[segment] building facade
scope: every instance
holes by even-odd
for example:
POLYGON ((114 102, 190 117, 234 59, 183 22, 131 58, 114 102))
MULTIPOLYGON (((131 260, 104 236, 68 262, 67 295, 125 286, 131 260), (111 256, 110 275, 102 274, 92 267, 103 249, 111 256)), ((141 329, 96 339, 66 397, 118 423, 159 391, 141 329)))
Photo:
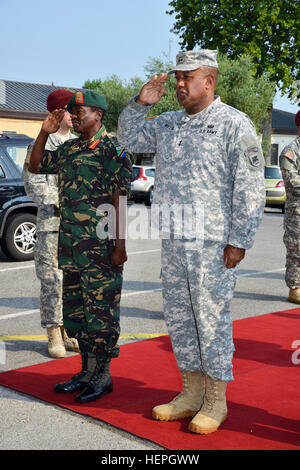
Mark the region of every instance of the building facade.
MULTIPOLYGON (((35 84, 3 80, 0 80, 0 134, 7 133, 16 133, 28 135, 30 137, 36 138, 39 132, 42 123, 48 113, 46 106, 47 96, 53 91, 59 88, 66 88, 52 85, 35 84)), ((76 91, 81 90, 68 88, 72 91, 76 91)))

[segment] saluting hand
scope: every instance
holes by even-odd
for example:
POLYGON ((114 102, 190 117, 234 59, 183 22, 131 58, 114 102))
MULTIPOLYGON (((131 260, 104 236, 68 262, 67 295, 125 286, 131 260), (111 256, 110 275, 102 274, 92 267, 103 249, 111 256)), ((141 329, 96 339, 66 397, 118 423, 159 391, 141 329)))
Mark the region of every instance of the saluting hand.
POLYGON ((44 121, 42 125, 42 130, 47 133, 50 134, 57 132, 60 126, 60 124, 64 116, 66 110, 60 109, 57 110, 55 110, 48 115, 44 121))
POLYGON ((159 76, 155 75, 152 80, 145 84, 142 88, 138 97, 136 101, 137 103, 145 106, 148 105, 152 105, 158 102, 162 97, 165 91, 164 84, 168 77, 168 73, 164 73, 159 76))

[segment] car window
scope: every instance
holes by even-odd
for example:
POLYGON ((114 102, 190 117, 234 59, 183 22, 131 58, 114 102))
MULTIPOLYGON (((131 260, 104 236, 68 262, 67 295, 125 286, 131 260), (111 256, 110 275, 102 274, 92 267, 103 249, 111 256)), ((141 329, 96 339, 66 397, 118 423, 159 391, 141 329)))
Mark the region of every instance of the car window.
POLYGON ((9 155, 12 159, 21 172, 22 171, 27 151, 28 146, 26 145, 19 145, 21 146, 15 145, 6 145, 6 150, 9 155))
POLYGON ((145 174, 147 175, 145 176, 153 177, 154 179, 155 175, 155 169, 146 169, 145 174))
POLYGON ((138 167, 133 167, 132 170, 132 181, 134 181, 139 177, 140 173, 140 168, 138 167))
POLYGON ((5 178, 5 174, 3 169, 0 165, 0 179, 1 179, 5 178))
POLYGON ((265 170, 265 178, 268 179, 282 179, 282 175, 280 169, 281 168, 270 168, 266 167, 265 170))

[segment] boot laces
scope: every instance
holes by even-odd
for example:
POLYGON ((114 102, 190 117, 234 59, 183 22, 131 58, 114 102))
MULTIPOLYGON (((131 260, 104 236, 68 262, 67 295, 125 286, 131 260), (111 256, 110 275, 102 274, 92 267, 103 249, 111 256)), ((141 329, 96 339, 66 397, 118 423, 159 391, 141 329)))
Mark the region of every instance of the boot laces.
POLYGON ((106 370, 109 363, 101 361, 97 362, 94 371, 90 380, 90 382, 92 385, 96 385, 103 381, 104 380, 105 381, 108 377, 109 373, 109 369, 108 371, 106 370))
POLYGON ((218 391, 217 382, 213 381, 209 381, 207 385, 204 399, 205 407, 206 409, 211 410, 218 399, 218 391))
POLYGON ((173 404, 175 403, 182 398, 182 396, 186 394, 188 391, 188 378, 187 374, 183 373, 182 374, 182 392, 181 392, 175 397, 174 398, 170 403, 173 404))

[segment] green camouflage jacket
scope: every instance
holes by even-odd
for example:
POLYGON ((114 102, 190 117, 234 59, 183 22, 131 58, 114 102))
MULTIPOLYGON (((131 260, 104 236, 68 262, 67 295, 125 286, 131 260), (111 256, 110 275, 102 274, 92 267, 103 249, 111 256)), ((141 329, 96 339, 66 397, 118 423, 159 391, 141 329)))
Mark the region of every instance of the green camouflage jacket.
POLYGON ((95 257, 99 258, 99 251, 104 250, 108 240, 101 240, 97 235, 97 225, 103 218, 103 213, 97 208, 104 204, 112 204, 113 194, 118 190, 125 191, 128 196, 130 192, 131 176, 131 163, 127 154, 123 151, 117 150, 108 137, 103 126, 93 138, 87 141, 83 141, 79 138, 65 142, 54 151, 45 151, 43 158, 38 168, 38 174, 58 174, 58 186, 60 217, 60 234, 59 255, 61 268, 75 264, 83 267, 92 262, 95 257))

